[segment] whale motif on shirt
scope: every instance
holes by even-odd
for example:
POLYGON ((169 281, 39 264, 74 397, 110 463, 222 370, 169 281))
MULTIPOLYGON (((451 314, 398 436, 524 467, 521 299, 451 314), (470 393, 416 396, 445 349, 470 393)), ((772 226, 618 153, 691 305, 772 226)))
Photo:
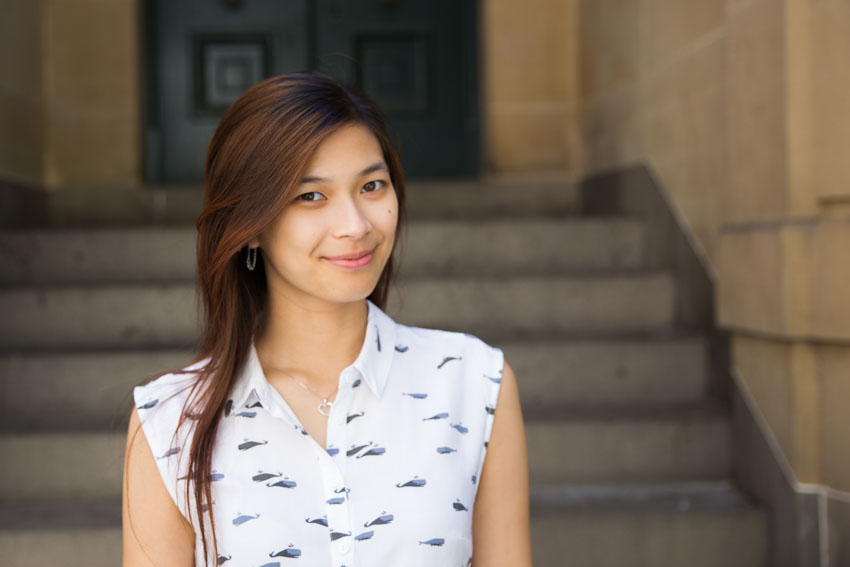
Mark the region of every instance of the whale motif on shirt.
POLYGON ((328 526, 327 516, 325 515, 324 517, 311 519, 309 517, 304 520, 308 523, 309 523, 321 525, 325 527, 329 527, 328 526))
POLYGON ((370 527, 376 525, 382 525, 389 524, 394 518, 393 514, 382 513, 382 515, 375 519, 370 522, 364 523, 364 527, 370 527))
POLYGON ((428 394, 426 393, 410 393, 402 392, 403 397, 404 395, 409 396, 415 399, 423 399, 427 398, 428 394))
POLYGON ((443 446, 437 448, 437 452, 440 454, 446 454, 454 452, 457 452, 457 450, 449 447, 443 446))
POLYGON ((359 378, 357 379, 356 379, 352 385, 352 388, 354 388, 358 387, 361 383, 361 379, 359 378))
POLYGON ((217 558, 217 566, 221 567, 220 566, 227 561, 231 559, 231 555, 219 555, 217 558))
POLYGON ((361 412, 353 414, 347 414, 347 418, 346 423, 349 423, 354 419, 362 416, 366 413, 362 411, 361 412))
POLYGON ((226 476, 222 473, 216 472, 217 471, 213 470, 210 475, 209 480, 212 482, 218 481, 223 479, 226 476))
POLYGON ((296 481, 288 480, 288 477, 284 477, 284 479, 271 483, 266 483, 267 488, 268 487, 295 488, 297 485, 296 481))
POLYGON ((419 545, 425 544, 433 546, 442 546, 445 542, 444 538, 434 538, 424 541, 419 541, 419 545))
POLYGON ((268 444, 268 440, 258 441, 250 441, 246 439, 242 443, 237 446, 240 451, 245 451, 254 447, 268 444))
POLYGON ((239 526, 251 520, 259 518, 261 514, 250 515, 246 515, 240 514, 232 520, 233 526, 239 526))
POLYGON ((296 558, 301 556, 301 550, 294 547, 292 543, 288 548, 277 552, 273 552, 269 554, 269 557, 275 557, 296 558))
POLYGON ((234 415, 237 417, 241 417, 252 418, 256 417, 257 413, 256 411, 243 411, 236 414, 234 415))
POLYGON ((138 406, 137 409, 142 410, 150 409, 156 406, 159 401, 159 399, 158 398, 141 405, 143 406, 138 406))
POLYGON ((468 511, 468 510, 460 501, 460 499, 456 499, 456 500, 453 504, 453 506, 454 510, 459 511, 468 511))
POLYGON ((427 418, 423 418, 423 421, 444 419, 449 417, 449 413, 447 412, 442 412, 427 418))
POLYGON ((369 530, 358 535, 353 538, 357 541, 361 541, 365 540, 370 539, 372 538, 374 534, 374 530, 369 530))
POLYGON ((379 330, 377 325, 375 325, 376 334, 377 350, 379 353, 381 350, 381 346, 380 335, 379 330))
POLYGON ((256 482, 262 482, 273 478, 282 476, 282 473, 278 472, 279 473, 267 473, 259 470, 257 474, 252 477, 252 480, 256 482))
POLYGON ((357 446, 351 444, 351 448, 346 452, 346 457, 350 457, 356 454, 363 449, 373 444, 372 443, 371 440, 369 443, 357 446))
POLYGON ((224 412, 225 410, 225 417, 229 417, 232 411, 232 410, 234 403, 232 399, 228 399, 225 405, 224 412))
POLYGON ((334 493, 338 494, 343 493, 347 494, 350 493, 350 488, 346 487, 342 487, 344 488, 334 490, 334 493))
POLYGON ((326 499, 326 503, 329 505, 337 505, 341 504, 345 501, 345 497, 334 497, 327 500, 326 499))
POLYGON ((170 447, 164 454, 159 457, 157 457, 158 461, 160 459, 164 459, 171 456, 176 454, 180 452, 181 447, 170 447))
POLYGON ((366 452, 356 456, 357 460, 358 459, 368 456, 375 456, 384 454, 386 450, 382 447, 373 447, 366 452))
POLYGON ((326 451, 330 456, 335 456, 339 451, 340 450, 332 445, 329 445, 326 451))
POLYGON ((484 377, 497 384, 499 384, 501 381, 501 377, 492 377, 486 374, 483 374, 484 377))
POLYGON ((299 431, 303 435, 309 435, 307 431, 299 424, 295 424, 294 426, 293 424, 293 428, 299 431))
POLYGON ((451 427, 455 429, 462 434, 465 434, 469 432, 468 428, 459 423, 455 424, 450 424, 451 427))
POLYGON ((247 404, 243 407, 250 408, 248 409, 259 407, 263 407, 260 401, 258 400, 250 404, 247 404))
POLYGON ((458 357, 450 356, 446 356, 448 357, 444 357, 443 361, 437 366, 437 369, 441 369, 444 365, 450 361, 455 360, 460 360, 463 358, 459 356, 458 357))
POLYGON ((280 562, 272 562, 261 565, 260 567, 280 567, 280 562))
POLYGON ((421 487, 426 485, 426 479, 419 479, 416 475, 414 478, 402 484, 396 484, 397 487, 421 487))
POLYGON ((398 352, 399 352, 403 353, 407 351, 409 347, 406 345, 402 345, 400 344, 395 346, 395 350, 398 352))
POLYGON ((330 540, 333 541, 340 539, 344 537, 348 537, 351 536, 351 532, 346 533, 342 532, 331 531, 330 536, 330 540))
POLYGON ((487 405, 489 406, 485 406, 485 412, 490 415, 494 415, 495 409, 494 407, 487 405))

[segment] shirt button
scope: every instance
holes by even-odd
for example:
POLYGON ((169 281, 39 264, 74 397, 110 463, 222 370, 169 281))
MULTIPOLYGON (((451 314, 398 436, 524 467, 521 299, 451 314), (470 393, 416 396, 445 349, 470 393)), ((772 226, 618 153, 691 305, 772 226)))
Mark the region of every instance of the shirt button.
POLYGON ((347 541, 343 541, 339 543, 338 548, 339 553, 344 554, 348 553, 350 546, 348 542, 347 541))

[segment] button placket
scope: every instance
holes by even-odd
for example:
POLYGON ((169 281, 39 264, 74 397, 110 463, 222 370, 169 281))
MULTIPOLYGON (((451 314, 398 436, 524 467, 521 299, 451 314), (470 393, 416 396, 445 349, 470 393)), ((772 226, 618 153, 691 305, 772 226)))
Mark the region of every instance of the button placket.
POLYGON ((349 567, 353 565, 350 539, 354 536, 349 505, 348 490, 346 485, 344 472, 346 463, 345 452, 347 445, 346 418, 350 399, 351 369, 347 369, 341 378, 339 391, 330 411, 326 436, 327 446, 339 447, 339 451, 333 458, 326 452, 321 458, 323 480, 328 496, 326 511, 329 522, 329 533, 332 538, 336 532, 338 539, 332 542, 332 550, 339 555, 337 559, 349 567), (331 504, 339 499, 343 499, 339 503, 331 504))

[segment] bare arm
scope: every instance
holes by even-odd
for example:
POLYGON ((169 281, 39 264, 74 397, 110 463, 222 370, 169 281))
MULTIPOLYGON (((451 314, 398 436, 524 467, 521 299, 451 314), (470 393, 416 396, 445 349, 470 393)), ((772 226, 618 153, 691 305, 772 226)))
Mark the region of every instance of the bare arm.
POLYGON ((137 409, 133 408, 130 420, 125 457, 122 508, 123 540, 123 567, 192 567, 194 563, 194 532, 171 498, 161 478, 152 452, 140 425, 137 409))
POLYGON ((530 527, 528 466, 527 447, 518 389, 513 370, 505 360, 494 421, 473 512, 473 567, 532 567, 530 527))

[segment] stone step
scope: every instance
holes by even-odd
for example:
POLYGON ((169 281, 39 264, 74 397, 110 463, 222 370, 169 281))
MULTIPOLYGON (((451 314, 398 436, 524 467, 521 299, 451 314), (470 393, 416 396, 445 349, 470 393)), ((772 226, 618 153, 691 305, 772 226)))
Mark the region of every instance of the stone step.
POLYGON ((572 567, 763 567, 766 561, 767 525, 765 511, 750 505, 742 494, 724 482, 691 485, 599 486, 580 488, 567 486, 535 487, 532 491, 531 523, 534 566, 553 567, 564 565, 572 567))
MULTIPOLYGON (((763 511, 752 506, 740 492, 726 482, 709 483, 649 485, 609 485, 582 487, 564 485, 531 487, 531 528, 534 562, 537 567, 562 566, 566 556, 571 566, 590 567, 670 567, 689 566, 760 567, 764 564, 765 520, 763 511)), ((8 505, 0 506, 0 556, 4 557, 4 563, 18 567, 67 563, 73 557, 73 564, 101 567, 119 565, 121 552, 120 501, 8 505)))
POLYGON ((732 476, 731 425, 727 410, 705 403, 690 405, 599 407, 569 407, 542 411, 524 408, 530 477, 533 483, 662 482, 723 479, 732 476))
MULTIPOLYGON (((399 273, 404 276, 450 274, 521 274, 592 270, 622 270, 640 268, 644 257, 644 225, 637 220, 610 218, 584 219, 500 218, 496 219, 470 219, 411 222, 400 243, 402 261, 399 273)), ((5 268, 0 274, 0 285, 161 282, 195 281, 195 228, 188 227, 154 227, 1 231, 0 236, 0 262, 5 268)))
MULTIPOLYGON (((409 278, 400 280, 389 297, 386 312, 397 321, 421 327, 438 328, 499 337, 540 336, 569 333, 659 332, 671 329, 674 309, 674 280, 669 273, 653 272, 637 274, 514 276, 500 278, 474 277, 409 278)), ((5 320, 0 329, 0 346, 3 350, 148 346, 188 346, 196 342, 199 330, 193 285, 185 283, 150 283, 133 285, 10 287, 0 289, 0 310, 5 320)))
MULTIPOLYGON (((571 215, 578 211, 578 191, 575 185, 562 182, 519 180, 489 181, 455 181, 441 180, 436 182, 422 181, 407 182, 407 214, 409 219, 481 218, 504 215, 519 216, 558 216, 571 215)), ((178 225, 194 226, 202 207, 203 191, 200 186, 153 186, 130 190, 111 188, 53 192, 38 226, 71 227, 111 226, 178 225)))
POLYGON ((571 340, 542 339, 493 341, 494 345, 502 348, 517 377, 522 402, 527 408, 572 405, 694 403, 704 399, 707 387, 707 342, 703 336, 643 337, 615 337, 595 339, 576 338, 571 340))
MULTIPOLYGON (((706 384, 705 339, 699 336, 665 337, 557 340, 505 340, 492 342, 505 350, 505 356, 517 375, 522 403, 528 409, 559 405, 678 403, 696 402, 704 397, 706 384)), ((147 377, 163 371, 183 368, 193 361, 191 351, 182 349, 143 349, 87 352, 33 352, 0 355, 0 421, 6 429, 41 429, 68 425, 105 427, 117 418, 122 420, 132 404, 131 389, 147 377)))
MULTIPOLYGON (((645 416, 601 410, 579 411, 567 409, 556 415, 540 416, 532 410, 526 411, 526 434, 528 442, 530 479, 535 483, 560 482, 658 482, 680 480, 714 480, 728 477, 731 473, 730 452, 730 428, 728 418, 723 412, 673 408, 649 408, 645 416)), ((17 456, 0 469, 0 502, 38 502, 80 500, 106 500, 119 497, 126 435, 124 427, 110 431, 74 431, 67 428, 57 431, 6 432, 0 436, 0 454, 17 456)))

